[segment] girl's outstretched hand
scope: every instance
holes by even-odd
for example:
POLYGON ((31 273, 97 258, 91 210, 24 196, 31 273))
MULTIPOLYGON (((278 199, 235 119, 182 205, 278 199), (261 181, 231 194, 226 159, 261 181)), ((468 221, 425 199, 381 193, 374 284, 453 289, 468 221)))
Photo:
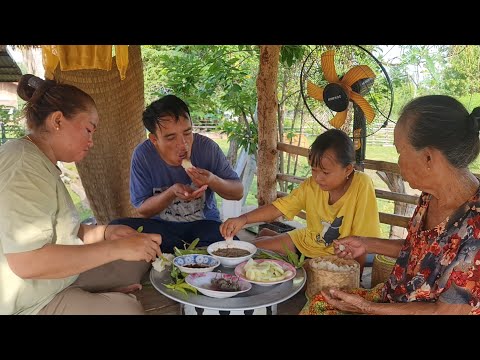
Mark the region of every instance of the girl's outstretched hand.
POLYGON ((227 219, 225 222, 220 225, 220 232, 224 238, 230 238, 236 235, 242 228, 246 223, 246 216, 242 215, 241 216, 227 219))

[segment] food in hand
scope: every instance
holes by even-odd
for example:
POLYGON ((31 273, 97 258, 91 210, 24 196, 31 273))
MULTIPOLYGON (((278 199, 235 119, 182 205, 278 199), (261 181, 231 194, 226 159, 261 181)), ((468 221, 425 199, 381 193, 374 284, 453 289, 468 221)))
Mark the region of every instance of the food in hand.
POLYGON ((339 251, 345 251, 346 247, 342 244, 341 243, 338 247, 339 251))
POLYGON ((185 170, 189 169, 193 167, 192 163, 187 159, 183 159, 181 165, 185 170))
POLYGON ((157 271, 159 272, 163 271, 166 267, 171 265, 173 261, 175 255, 167 253, 163 253, 163 254, 156 258, 156 259, 152 264, 153 268, 157 271))
POLYGON ((227 244, 227 248, 229 248, 234 247, 234 243, 233 236, 227 236, 229 237, 225 237, 225 240, 227 244))

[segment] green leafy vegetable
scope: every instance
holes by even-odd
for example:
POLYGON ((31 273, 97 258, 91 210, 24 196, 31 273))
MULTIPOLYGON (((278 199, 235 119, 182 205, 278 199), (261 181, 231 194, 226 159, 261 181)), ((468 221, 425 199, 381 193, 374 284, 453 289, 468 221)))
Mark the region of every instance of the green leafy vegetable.
POLYGON ((299 257, 296 253, 289 250, 284 244, 284 248, 286 255, 281 255, 277 253, 269 251, 268 252, 263 250, 259 249, 260 253, 255 258, 281 260, 289 263, 295 267, 295 268, 299 268, 303 266, 305 262, 305 257, 303 254, 299 257))
POLYGON ((174 255, 179 256, 191 254, 208 254, 206 248, 195 248, 198 243, 200 239, 196 238, 191 244, 184 242, 184 249, 179 249, 176 247, 174 247, 174 255))
MULTIPOLYGON (((188 295, 187 291, 197 294, 197 290, 193 287, 185 282, 185 278, 188 274, 181 272, 176 266, 172 265, 170 275, 173 282, 170 284, 163 284, 168 288, 182 293, 188 295)), ((176 247, 174 247, 174 255, 179 256, 190 254, 206 254, 208 253, 205 248, 195 248, 200 239, 198 238, 189 244, 184 241, 184 249, 179 249, 176 247)))
POLYGON ((166 287, 173 290, 178 291, 186 295, 188 295, 187 290, 197 294, 197 289, 196 289, 184 281, 184 279, 182 279, 177 282, 178 283, 166 284, 165 287, 166 287))

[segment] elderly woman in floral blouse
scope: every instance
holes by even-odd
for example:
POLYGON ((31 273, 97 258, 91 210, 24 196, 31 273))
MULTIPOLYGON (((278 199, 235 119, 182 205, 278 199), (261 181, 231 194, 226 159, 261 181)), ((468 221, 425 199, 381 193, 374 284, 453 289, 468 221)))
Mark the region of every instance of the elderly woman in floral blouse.
POLYGON ((405 106, 395 128, 394 141, 399 157, 398 162, 402 176, 412 187, 422 191, 417 207, 409 223, 407 240, 388 240, 359 237, 349 237, 335 241, 335 253, 340 257, 355 258, 364 253, 376 253, 398 258, 393 270, 386 282, 369 291, 357 289, 350 291, 343 291, 336 289, 326 289, 312 298, 302 310, 302 314, 353 313, 376 314, 480 314, 480 195, 479 180, 467 168, 477 157, 480 151, 479 129, 480 125, 480 107, 475 108, 471 114, 456 100, 448 96, 435 95, 416 98, 405 106))

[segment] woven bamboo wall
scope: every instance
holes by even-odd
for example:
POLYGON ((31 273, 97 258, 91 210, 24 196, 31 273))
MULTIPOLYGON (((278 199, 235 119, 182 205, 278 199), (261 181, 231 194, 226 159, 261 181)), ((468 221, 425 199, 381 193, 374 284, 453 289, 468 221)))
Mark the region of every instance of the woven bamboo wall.
POLYGON ((143 69, 140 46, 130 45, 129 50, 129 63, 125 79, 121 81, 114 57, 112 63, 112 71, 96 70, 60 71, 59 66, 55 72, 55 78, 64 83, 75 85, 91 95, 96 102, 100 119, 98 128, 94 136, 94 146, 84 160, 76 165, 91 208, 98 223, 104 224, 116 218, 130 216, 136 216, 136 210, 130 205, 129 190, 129 176, 131 156, 135 146, 146 139, 146 133, 142 121, 142 113, 144 109, 144 92, 143 69))

